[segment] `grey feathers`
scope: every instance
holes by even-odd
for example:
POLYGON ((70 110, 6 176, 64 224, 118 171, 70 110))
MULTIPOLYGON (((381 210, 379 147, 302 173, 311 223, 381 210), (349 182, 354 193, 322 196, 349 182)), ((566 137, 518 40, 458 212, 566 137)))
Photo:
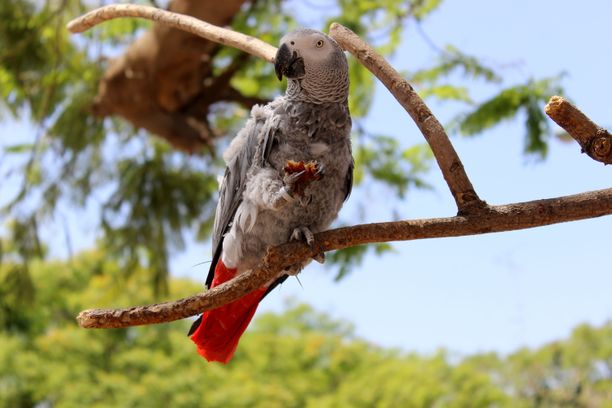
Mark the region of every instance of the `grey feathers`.
POLYGON ((239 273, 254 267, 265 253, 266 247, 287 242, 295 228, 306 228, 315 233, 326 229, 336 217, 344 201, 350 194, 353 178, 353 163, 350 140, 351 120, 348 108, 348 65, 344 53, 332 39, 317 31, 302 29, 285 36, 282 41, 283 55, 276 65, 277 72, 288 77, 287 93, 265 106, 254 106, 249 120, 233 141, 224 156, 227 167, 221 186, 213 233, 213 261, 207 282, 211 281, 217 261, 221 256, 227 268, 237 268, 239 273), (325 168, 324 177, 308 185, 299 200, 285 200, 287 192, 284 182, 284 168, 288 160, 309 162, 313 160, 325 168), (303 65, 304 71, 293 69, 298 62, 303 65))

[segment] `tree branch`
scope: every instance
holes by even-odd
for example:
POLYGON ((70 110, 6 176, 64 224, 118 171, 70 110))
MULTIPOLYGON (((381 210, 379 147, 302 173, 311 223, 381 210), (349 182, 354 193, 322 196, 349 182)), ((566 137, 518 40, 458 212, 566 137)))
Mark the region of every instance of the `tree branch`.
POLYGON ((565 130, 581 145, 582 152, 586 153, 592 158, 605 164, 612 164, 612 135, 607 131, 593 122, 582 112, 576 107, 564 98, 559 96, 552 96, 545 108, 546 114, 565 130))
POLYGON ((250 54, 264 59, 269 62, 274 62, 276 51, 275 47, 254 37, 207 23, 190 16, 175 13, 149 6, 126 4, 120 5, 108 5, 91 11, 69 22, 66 28, 73 33, 81 33, 105 21, 117 18, 125 17, 142 18, 162 23, 174 28, 179 29, 204 38, 211 41, 238 49, 250 54))
POLYGON ((443 127, 407 81, 379 54, 357 35, 347 28, 337 23, 331 23, 330 34, 341 46, 352 54, 382 82, 415 122, 429 144, 456 203, 460 214, 485 207, 486 203, 479 198, 468 177, 461 161, 451 143, 443 127))
MULTIPOLYGON (((597 217, 612 214, 612 188, 569 196, 496 206, 490 206, 476 214, 454 217, 367 224, 326 231, 314 236, 322 251, 330 251, 360 245, 373 243, 447 237, 453 237, 516 230, 597 217)), ((316 255, 315 251, 307 245, 297 242, 293 242, 270 248, 259 267, 205 292, 175 301, 123 309, 97 309, 82 311, 77 318, 78 323, 84 328, 117 328, 167 322, 189 317, 226 304, 245 295, 277 277, 282 269, 316 255)))

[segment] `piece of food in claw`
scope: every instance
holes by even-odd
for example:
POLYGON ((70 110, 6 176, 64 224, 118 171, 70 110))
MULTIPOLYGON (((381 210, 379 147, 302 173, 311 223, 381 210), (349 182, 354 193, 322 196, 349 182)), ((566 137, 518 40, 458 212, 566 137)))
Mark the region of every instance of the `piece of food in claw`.
POLYGON ((319 167, 317 161, 307 161, 309 162, 288 160, 283 168, 286 175, 302 172, 304 172, 294 185, 294 193, 298 195, 303 195, 305 189, 312 181, 321 179, 322 175, 319 171, 319 167))

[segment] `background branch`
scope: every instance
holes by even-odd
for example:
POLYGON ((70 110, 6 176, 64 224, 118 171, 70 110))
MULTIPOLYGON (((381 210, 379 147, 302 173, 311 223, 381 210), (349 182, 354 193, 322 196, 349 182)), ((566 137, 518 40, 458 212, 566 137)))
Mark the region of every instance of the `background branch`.
POLYGON ((214 42, 235 48, 264 59, 269 62, 274 62, 276 51, 276 47, 254 37, 231 30, 216 26, 190 16, 175 13, 149 6, 125 4, 121 5, 109 5, 91 11, 80 17, 75 19, 68 23, 67 28, 71 33, 81 33, 105 21, 123 17, 142 18, 162 23, 174 28, 182 30, 214 42))

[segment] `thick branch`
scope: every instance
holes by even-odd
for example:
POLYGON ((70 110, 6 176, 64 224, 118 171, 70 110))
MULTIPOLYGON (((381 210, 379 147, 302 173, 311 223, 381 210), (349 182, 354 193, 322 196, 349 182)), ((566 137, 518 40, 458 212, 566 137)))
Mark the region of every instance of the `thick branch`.
POLYGON ((178 14, 148 6, 126 4, 122 5, 109 5, 91 11, 80 17, 69 22, 67 26, 68 30, 74 33, 81 33, 105 21, 117 18, 126 17, 142 18, 162 23, 174 28, 182 30, 204 38, 208 40, 238 49, 250 54, 264 59, 270 62, 274 62, 276 51, 275 47, 254 37, 207 23, 190 16, 178 14))
MULTIPOLYGON (((516 230, 597 217, 612 214, 612 188, 569 196, 505 205, 487 207, 481 211, 470 215, 431 219, 367 224, 337 229, 319 233, 315 237, 323 252, 371 243, 462 236, 516 230)), ((115 328, 166 322, 182 319, 221 306, 241 297, 278 276, 278 271, 302 260, 317 255, 310 247, 301 243, 289 243, 270 249, 259 268, 239 276, 206 292, 172 302, 121 309, 94 309, 81 312, 77 318, 80 325, 87 328, 115 328)))
POLYGON ((545 107, 545 111, 549 117, 565 130, 580 144, 582 151, 586 153, 595 160, 608 164, 612 164, 612 135, 607 131, 593 122, 582 112, 576 107, 564 98, 559 96, 552 96, 545 107))
POLYGON ((462 163, 451 143, 443 127, 407 81, 379 54, 357 35, 347 28, 337 23, 332 23, 329 34, 345 49, 355 56, 360 62, 380 79, 415 122, 429 144, 461 214, 482 208, 486 205, 477 195, 466 173, 462 163))

